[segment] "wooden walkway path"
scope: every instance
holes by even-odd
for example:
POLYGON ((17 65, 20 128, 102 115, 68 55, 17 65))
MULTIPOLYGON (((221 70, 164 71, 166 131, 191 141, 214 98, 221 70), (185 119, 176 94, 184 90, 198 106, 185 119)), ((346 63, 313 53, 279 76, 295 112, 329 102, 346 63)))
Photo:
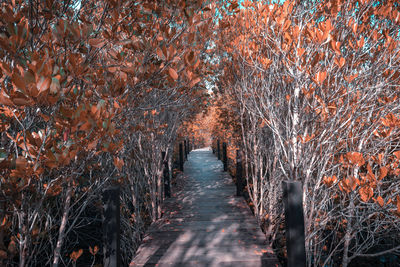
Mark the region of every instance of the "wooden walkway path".
POLYGON ((222 171, 222 163, 216 159, 210 150, 206 148, 192 151, 184 167, 184 177, 187 181, 182 191, 178 192, 175 196, 167 201, 165 205, 166 213, 163 218, 151 225, 142 244, 139 248, 135 257, 130 266, 237 266, 243 267, 270 266, 278 266, 278 261, 271 248, 265 245, 265 238, 249 208, 242 197, 236 197, 236 189, 231 177, 222 171))

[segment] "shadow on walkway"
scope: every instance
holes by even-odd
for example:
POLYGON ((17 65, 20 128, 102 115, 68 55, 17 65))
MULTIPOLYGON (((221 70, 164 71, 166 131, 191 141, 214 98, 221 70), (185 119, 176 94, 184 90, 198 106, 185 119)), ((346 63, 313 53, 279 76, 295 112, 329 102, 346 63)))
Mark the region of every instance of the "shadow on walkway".
POLYGON ((130 266, 263 266, 278 266, 278 261, 271 248, 266 245, 265 238, 250 210, 242 197, 236 197, 236 189, 231 177, 223 171, 222 163, 218 161, 209 148, 205 148, 192 151, 185 165, 184 177, 187 181, 183 190, 179 192, 165 203, 165 212, 164 217, 151 225, 130 266))

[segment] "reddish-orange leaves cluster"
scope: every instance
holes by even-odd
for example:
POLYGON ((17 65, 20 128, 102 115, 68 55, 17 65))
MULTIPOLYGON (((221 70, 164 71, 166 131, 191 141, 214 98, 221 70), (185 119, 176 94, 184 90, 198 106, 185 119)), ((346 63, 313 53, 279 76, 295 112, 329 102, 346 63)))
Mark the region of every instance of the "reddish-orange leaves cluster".
POLYGON ((83 252, 83 249, 79 249, 78 251, 73 251, 70 255, 70 257, 75 263, 82 254, 83 252))

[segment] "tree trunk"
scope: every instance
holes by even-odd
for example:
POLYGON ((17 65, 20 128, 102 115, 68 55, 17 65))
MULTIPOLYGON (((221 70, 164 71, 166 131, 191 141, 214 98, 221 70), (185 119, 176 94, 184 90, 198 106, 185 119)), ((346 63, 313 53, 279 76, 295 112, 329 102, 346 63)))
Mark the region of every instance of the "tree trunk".
POLYGON ((73 190, 71 182, 69 182, 64 203, 64 210, 61 223, 59 230, 59 234, 56 247, 54 253, 53 263, 53 267, 57 267, 59 263, 61 252, 62 247, 65 236, 65 232, 68 218, 69 214, 70 206, 72 195, 73 190))
POLYGON ((29 233, 28 232, 29 227, 28 226, 28 212, 26 200, 26 195, 24 191, 21 196, 22 201, 21 208, 21 213, 18 214, 19 220, 19 229, 21 237, 20 236, 19 245, 19 266, 21 267, 25 267, 27 259, 28 253, 28 244, 29 246, 28 237, 29 233))
POLYGON ((346 231, 344 239, 345 239, 344 243, 344 247, 342 263, 342 267, 347 267, 350 261, 348 253, 351 240, 352 233, 353 229, 352 224, 352 218, 354 215, 354 196, 353 192, 351 192, 349 198, 350 196, 349 211, 348 218, 346 227, 346 231))

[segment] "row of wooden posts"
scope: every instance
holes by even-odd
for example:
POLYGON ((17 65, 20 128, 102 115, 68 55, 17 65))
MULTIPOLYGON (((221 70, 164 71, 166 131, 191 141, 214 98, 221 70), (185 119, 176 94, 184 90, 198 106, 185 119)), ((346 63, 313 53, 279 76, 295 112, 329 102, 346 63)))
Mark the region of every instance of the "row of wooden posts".
POLYGON ((179 143, 179 167, 180 171, 183 171, 184 169, 184 163, 187 158, 188 155, 191 150, 191 142, 190 144, 189 140, 184 140, 183 142, 179 143))
MULTIPOLYGON (((302 186, 301 182, 295 181, 283 181, 283 197, 285 213, 286 239, 288 262, 288 267, 302 266, 306 266, 305 242, 304 227, 304 219, 302 201, 302 186)), ((104 208, 103 215, 103 240, 104 266, 107 267, 121 266, 120 259, 120 189, 118 185, 107 188, 103 193, 103 204, 104 208)), ((236 154, 236 194, 241 197, 244 189, 243 169, 241 151, 237 149, 236 154)), ((222 160, 224 172, 228 170, 227 144, 223 141, 221 150, 220 140, 217 140, 217 145, 216 152, 213 147, 213 152, 217 154, 218 159, 222 160)), ((179 143, 179 169, 183 171, 184 160, 187 160, 188 155, 191 150, 191 145, 187 139, 183 142, 179 143)), ((165 152, 162 153, 164 168, 163 176, 164 178, 164 191, 165 197, 171 197, 171 190, 168 164, 165 158, 165 152)))
MULTIPOLYGON (((304 218, 302 200, 303 190, 301 181, 282 181, 283 193, 283 200, 285 216, 285 220, 286 242, 288 267, 299 267, 306 266, 305 240, 304 223, 304 218)), ((236 152, 236 195, 242 197, 245 185, 243 175, 242 154, 239 148, 236 152)), ((222 152, 221 149, 220 140, 218 139, 216 143, 216 149, 213 148, 213 153, 217 153, 217 158, 223 162, 223 170, 227 172, 228 168, 227 143, 222 141, 222 152)))
MULTIPOLYGON (((103 267, 117 267, 121 266, 120 249, 120 185, 113 185, 104 190, 102 195, 103 207, 102 226, 103 224, 103 252, 104 256, 103 263, 103 267)), ((166 153, 162 152, 163 175, 164 183, 164 197, 171 197, 171 184, 169 172, 168 162, 166 158, 166 153)), ((179 143, 179 169, 183 171, 184 162, 187 160, 189 153, 194 145, 189 142, 189 140, 185 140, 179 143)))

